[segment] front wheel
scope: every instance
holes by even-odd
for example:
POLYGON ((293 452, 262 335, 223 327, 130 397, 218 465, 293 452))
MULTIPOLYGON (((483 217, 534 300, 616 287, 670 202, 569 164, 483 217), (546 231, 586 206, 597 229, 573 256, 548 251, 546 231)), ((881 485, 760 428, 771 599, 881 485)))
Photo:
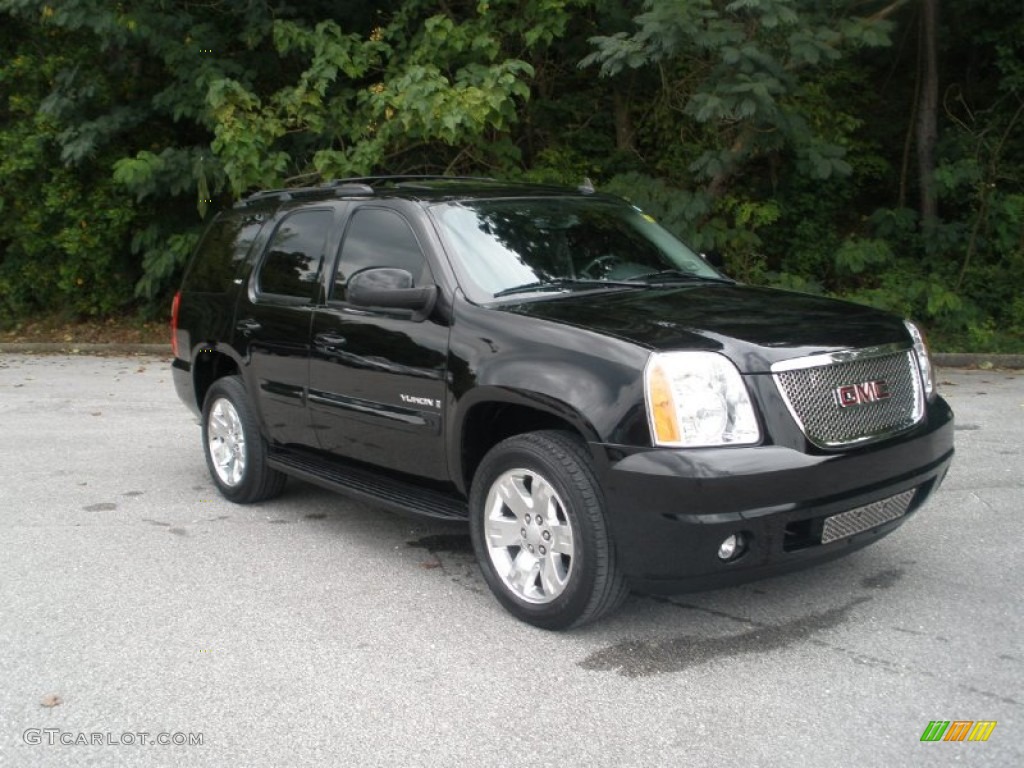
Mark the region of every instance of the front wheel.
POLYGON ((249 503, 265 500, 278 495, 284 487, 287 476, 267 466, 267 448, 240 378, 235 375, 216 380, 206 394, 202 414, 202 438, 206 460, 211 476, 222 495, 234 502, 249 503))
POLYGON ((496 445, 483 459, 474 479, 470 496, 470 528, 475 551, 488 587, 507 610, 525 622, 547 629, 563 629, 591 622, 619 606, 628 593, 627 583, 619 571, 605 520, 603 497, 584 444, 569 432, 543 431, 514 436, 496 445))

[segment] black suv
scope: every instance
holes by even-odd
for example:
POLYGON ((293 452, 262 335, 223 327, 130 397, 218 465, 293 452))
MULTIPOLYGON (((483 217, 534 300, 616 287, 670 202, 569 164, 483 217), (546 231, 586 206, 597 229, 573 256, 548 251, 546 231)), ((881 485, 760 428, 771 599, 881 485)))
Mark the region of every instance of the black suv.
POLYGON ((213 480, 226 498, 243 503, 269 499, 293 476, 390 506, 450 520, 466 520, 483 575, 498 600, 517 617, 544 628, 564 628, 593 620, 619 605, 629 590, 673 592, 730 584, 820 562, 854 551, 895 530, 939 487, 953 457, 953 413, 936 389, 922 334, 912 323, 870 308, 818 297, 741 285, 725 277, 633 205, 585 187, 578 190, 460 178, 382 177, 340 180, 314 188, 260 192, 215 217, 198 248, 173 304, 173 376, 177 392, 202 422, 202 445, 213 480))

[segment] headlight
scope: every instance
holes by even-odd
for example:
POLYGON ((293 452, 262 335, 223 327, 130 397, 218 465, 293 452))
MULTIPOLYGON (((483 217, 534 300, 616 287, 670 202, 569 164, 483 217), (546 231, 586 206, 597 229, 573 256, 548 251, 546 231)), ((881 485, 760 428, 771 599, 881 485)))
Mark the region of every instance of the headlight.
POLYGON ((749 444, 759 442, 760 432, 747 390, 737 369, 728 359, 715 352, 677 352, 652 353, 645 370, 645 391, 648 420, 654 443, 660 446, 686 447, 749 444))
POLYGON ((924 336, 917 326, 909 320, 904 320, 905 324, 911 336, 926 397, 932 399, 935 393, 935 387, 933 371, 924 336))

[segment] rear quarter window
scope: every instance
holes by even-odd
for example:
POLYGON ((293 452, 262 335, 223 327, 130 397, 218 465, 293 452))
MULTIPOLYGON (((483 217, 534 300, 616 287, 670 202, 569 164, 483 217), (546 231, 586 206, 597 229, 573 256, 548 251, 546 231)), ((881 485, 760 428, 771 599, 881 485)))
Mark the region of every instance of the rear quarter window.
POLYGON ((192 264, 185 278, 184 288, 189 291, 223 293, 228 291, 242 264, 245 260, 262 226, 264 216, 233 216, 217 219, 212 223, 201 240, 192 264))

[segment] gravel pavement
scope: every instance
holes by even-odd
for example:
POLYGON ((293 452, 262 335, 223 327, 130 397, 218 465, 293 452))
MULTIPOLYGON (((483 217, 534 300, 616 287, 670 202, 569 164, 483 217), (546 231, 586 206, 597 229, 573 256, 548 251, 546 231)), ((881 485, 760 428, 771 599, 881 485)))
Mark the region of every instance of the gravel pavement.
POLYGON ((599 624, 568 633, 547 633, 514 621, 489 595, 473 561, 465 528, 388 513, 294 480, 276 501, 244 508, 219 498, 203 464, 198 428, 173 393, 167 360, 149 357, 0 356, 0 766, 807 766, 1024 765, 1024 632, 1020 515, 1024 506, 1024 373, 940 371, 941 388, 957 412, 957 457, 945 485, 920 513, 892 536, 846 559, 809 571, 735 588, 662 599, 632 596, 620 612, 599 624), (985 743, 920 742, 930 720, 991 720, 999 723, 985 743))

